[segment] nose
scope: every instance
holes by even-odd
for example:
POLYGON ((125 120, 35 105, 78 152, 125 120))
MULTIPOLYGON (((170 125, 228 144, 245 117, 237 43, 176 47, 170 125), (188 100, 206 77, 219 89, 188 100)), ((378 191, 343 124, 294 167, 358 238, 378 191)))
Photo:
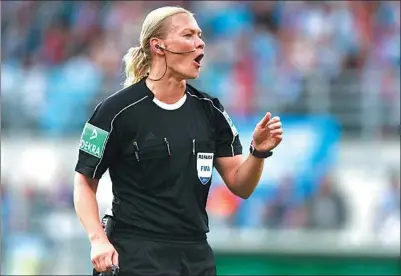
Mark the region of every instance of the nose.
POLYGON ((199 37, 197 41, 196 48, 199 49, 204 49, 205 47, 205 43, 202 39, 202 38, 199 37))

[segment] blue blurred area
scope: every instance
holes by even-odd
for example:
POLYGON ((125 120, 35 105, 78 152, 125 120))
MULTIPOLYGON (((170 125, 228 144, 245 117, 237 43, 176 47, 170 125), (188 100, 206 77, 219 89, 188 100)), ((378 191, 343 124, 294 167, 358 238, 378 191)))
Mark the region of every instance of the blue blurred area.
MULTIPOLYGON (((266 161, 266 168, 256 189, 252 196, 252 200, 242 201, 237 210, 235 225, 241 227, 263 227, 264 214, 255 214, 255 210, 262 210, 268 207, 272 202, 281 197, 281 192, 285 189, 288 208, 300 208, 315 195, 323 181, 330 173, 337 159, 341 132, 338 123, 332 117, 288 116, 280 116, 284 126, 285 138, 280 146, 274 152, 274 162, 266 161), (260 204, 265 205, 261 209, 260 204)), ((238 129, 244 149, 245 154, 248 150, 248 146, 252 139, 254 127, 263 116, 262 114, 241 119, 233 118, 238 129)), ((225 185, 217 171, 214 175, 214 183, 211 193, 225 185)))
POLYGON ((253 1, 249 2, 227 1, 148 1, 104 1, 96 2, 74 1, 5 1, 2 7, 2 73, 3 131, 26 131, 59 137, 79 134, 83 123, 90 115, 97 102, 120 89, 123 81, 122 57, 129 47, 138 43, 140 28, 145 15, 151 9, 165 5, 181 5, 193 11, 203 31, 206 42, 205 66, 200 78, 193 82, 201 89, 219 97, 231 114, 244 116, 268 110, 284 113, 307 114, 314 111, 308 103, 309 96, 318 103, 319 99, 310 95, 311 86, 318 86, 327 102, 335 98, 347 98, 352 106, 344 108, 344 104, 323 107, 317 112, 335 116, 344 127, 345 133, 358 132, 364 123, 355 114, 362 111, 358 105, 364 97, 370 97, 369 87, 375 87, 373 100, 381 103, 377 113, 382 113, 383 130, 393 129, 397 124, 397 100, 400 81, 400 23, 399 2, 387 1, 374 2, 330 1, 319 2, 303 1, 253 1))

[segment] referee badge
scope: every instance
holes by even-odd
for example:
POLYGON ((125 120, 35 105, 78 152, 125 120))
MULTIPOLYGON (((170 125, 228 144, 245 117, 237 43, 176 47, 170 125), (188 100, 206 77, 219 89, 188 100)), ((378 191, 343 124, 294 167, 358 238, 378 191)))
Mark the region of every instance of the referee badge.
POLYGON ((198 177, 203 185, 207 184, 211 178, 213 169, 213 163, 214 153, 204 153, 200 152, 198 153, 197 154, 197 169, 198 177))

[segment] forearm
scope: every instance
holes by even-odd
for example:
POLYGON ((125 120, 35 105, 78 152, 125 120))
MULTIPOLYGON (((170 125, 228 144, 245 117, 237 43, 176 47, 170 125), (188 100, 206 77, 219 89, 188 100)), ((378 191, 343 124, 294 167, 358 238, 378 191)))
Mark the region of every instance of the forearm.
POLYGON ((263 170, 264 163, 264 159, 254 157, 253 155, 249 155, 245 161, 239 166, 235 172, 234 180, 231 188, 232 192, 244 199, 248 198, 252 194, 260 180, 263 170))
POLYGON ((103 240, 107 240, 107 236, 105 234, 100 222, 99 209, 96 197, 96 185, 87 180, 84 176, 78 174, 75 178, 74 185, 74 204, 76 213, 89 237, 90 241, 103 240))

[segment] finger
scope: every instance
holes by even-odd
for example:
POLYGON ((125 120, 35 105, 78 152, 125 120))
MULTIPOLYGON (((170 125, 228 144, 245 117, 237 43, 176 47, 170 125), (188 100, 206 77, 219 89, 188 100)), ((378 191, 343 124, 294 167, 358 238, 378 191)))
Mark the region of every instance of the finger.
POLYGON ((274 122, 276 123, 269 124, 268 127, 270 130, 278 129, 282 127, 282 123, 280 122, 274 122))
POLYGON ((283 138, 283 136, 281 135, 276 135, 278 136, 274 136, 274 140, 275 139, 279 142, 281 142, 283 138))
POLYGON ((100 257, 99 262, 100 269, 101 271, 99 272, 103 272, 107 271, 106 260, 104 256, 102 257, 100 257))
POLYGON ((109 271, 111 268, 113 264, 112 261, 112 254, 107 254, 109 255, 106 255, 104 260, 105 270, 109 271))
POLYGON ((268 111, 265 116, 263 118, 258 124, 258 126, 262 127, 266 126, 266 124, 270 121, 271 115, 270 111, 269 113, 268 111))
POLYGON ((280 117, 278 116, 274 116, 267 124, 266 126, 268 126, 277 122, 280 122, 280 117))
POLYGON ((119 256, 117 251, 116 251, 113 253, 112 260, 113 265, 119 266, 119 256))
POLYGON ((283 129, 279 128, 280 129, 271 130, 270 133, 273 137, 278 135, 282 135, 283 133, 283 129))
POLYGON ((95 260, 92 260, 92 264, 94 268, 97 272, 102 272, 101 269, 99 261, 97 259, 93 259, 95 260))

